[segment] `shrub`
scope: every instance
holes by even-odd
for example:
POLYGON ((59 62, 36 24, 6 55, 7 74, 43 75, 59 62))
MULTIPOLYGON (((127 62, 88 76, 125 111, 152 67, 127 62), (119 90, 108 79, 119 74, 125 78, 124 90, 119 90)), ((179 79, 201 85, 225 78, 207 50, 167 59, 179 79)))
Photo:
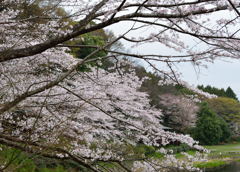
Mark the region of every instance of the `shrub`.
POLYGON ((217 116, 214 112, 210 110, 206 102, 201 105, 200 111, 198 113, 198 118, 196 126, 192 131, 191 133, 192 137, 200 142, 200 144, 212 145, 227 141, 231 135, 229 128, 226 122, 221 118, 217 116))
POLYGON ((228 124, 235 137, 239 136, 240 134, 240 126, 239 128, 240 122, 240 103, 237 101, 233 99, 224 97, 220 97, 216 98, 207 100, 208 103, 210 108, 219 116, 223 118, 228 124))

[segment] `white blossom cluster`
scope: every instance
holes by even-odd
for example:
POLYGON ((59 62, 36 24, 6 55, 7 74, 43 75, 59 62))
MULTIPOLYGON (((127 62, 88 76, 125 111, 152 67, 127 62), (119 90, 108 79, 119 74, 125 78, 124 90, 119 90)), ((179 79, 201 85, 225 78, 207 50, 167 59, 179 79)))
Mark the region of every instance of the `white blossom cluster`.
MULTIPOLYGON (((132 70, 111 72, 101 69, 93 68, 88 72, 81 71, 80 66, 87 61, 76 59, 67 53, 68 49, 57 47, 57 45, 69 39, 96 29, 107 27, 109 23, 131 20, 147 25, 156 26, 158 33, 151 33, 147 36, 131 39, 134 43, 138 44, 149 42, 157 42, 180 52, 187 52, 187 56, 158 56, 154 59, 164 62, 171 60, 175 62, 183 62, 190 61, 194 64, 200 64, 199 60, 213 61, 217 56, 239 57, 239 35, 229 28, 237 24, 237 20, 232 21, 228 18, 216 19, 217 26, 210 28, 208 26, 209 19, 201 18, 201 14, 208 14, 210 10, 229 9, 234 9, 224 1, 195 1, 179 0, 176 5, 176 0, 162 1, 164 0, 134 1, 120 4, 124 1, 109 0, 101 6, 100 1, 83 1, 77 0, 61 1, 60 6, 68 5, 71 12, 70 3, 76 4, 75 9, 71 16, 57 16, 53 13, 44 12, 44 16, 31 16, 27 18, 21 18, 23 11, 19 6, 27 1, 20 0, 2 0, 0 4, 0 57, 1 61, 0 65, 0 112, 4 112, 0 116, 0 137, 11 138, 22 143, 34 143, 34 146, 29 145, 29 149, 35 147, 44 152, 47 147, 56 147, 67 151, 68 153, 54 151, 50 153, 60 157, 66 157, 70 154, 91 161, 99 160, 106 161, 114 160, 122 161, 126 160, 127 151, 123 153, 123 147, 127 145, 135 145, 139 143, 156 146, 164 152, 161 148, 174 142, 185 143, 194 148, 204 151, 190 136, 165 131, 161 123, 162 114, 161 110, 151 106, 147 93, 138 91, 142 83, 132 70), (181 34, 191 36, 209 44, 208 48, 201 50, 190 49, 181 38, 181 34), (74 18, 80 21, 72 28, 66 18, 74 18), (7 55, 12 56, 9 52, 16 53, 14 58, 7 59, 7 55), (23 54, 19 53, 20 48, 25 48, 23 54), (91 10, 95 9, 97 3, 100 7, 91 13, 91 10), (27 48, 37 50, 29 53, 27 48), (40 45, 42 49, 38 50, 38 47, 32 45, 40 45), (157 21, 151 20, 147 21, 146 18, 151 18, 157 21), (8 106, 12 108, 4 110, 8 106), (203 21, 201 26, 199 21, 203 21)), ((133 171, 142 168, 146 171, 153 169, 153 165, 160 169, 179 168, 190 170, 197 170, 178 160, 167 151, 165 161, 136 162, 133 166, 133 171)), ((188 88, 199 94, 211 98, 217 97, 185 85, 188 88)), ((232 1, 236 6, 239 1, 232 1)), ((134 56, 138 58, 143 58, 146 56, 134 56)), ((116 63, 115 68, 121 68, 116 63)), ((128 40, 127 36, 123 38, 128 40)))
MULTIPOLYGON (((36 16, 28 16, 24 18, 19 17, 24 13, 20 6, 25 2, 20 0, 14 1, 5 0, 0 2, 1 9, 0 16, 0 39, 4 41, 4 45, 0 43, 0 50, 10 50, 18 48, 23 48, 40 43, 57 36, 61 35, 65 35, 71 32, 72 29, 68 21, 64 21, 61 17, 55 18, 52 16, 45 14, 47 16, 38 16, 36 13, 36 16)), ((27 7, 30 8, 32 7, 27 7)))
POLYGON ((200 100, 198 95, 200 95, 210 99, 212 98, 216 98, 217 96, 218 95, 211 94, 203 91, 199 89, 193 85, 191 85, 185 81, 181 80, 178 80, 178 82, 175 81, 168 78, 168 79, 163 80, 159 80, 158 85, 173 85, 180 84, 192 91, 197 95, 186 95, 188 98, 195 102, 201 102, 201 100, 200 100))
MULTIPOLYGON (((45 91, 27 98, 10 111, 1 116, 1 131, 19 138, 24 139, 28 138, 34 141, 45 140, 45 144, 59 144, 62 140, 59 138, 72 138, 72 142, 68 143, 71 145, 73 153, 96 158, 102 155, 102 151, 98 150, 98 155, 91 156, 91 144, 100 141, 104 143, 109 140, 121 143, 122 141, 132 143, 140 140, 145 144, 158 146, 165 145, 175 141, 179 141, 193 146, 196 144, 194 140, 188 136, 167 132, 163 130, 164 127, 160 124, 161 118, 161 111, 150 106, 147 93, 137 91, 141 85, 141 81, 137 78, 133 72, 122 75, 114 72, 110 73, 104 70, 92 68, 92 72, 81 73, 77 72, 72 73, 63 83, 45 91), (18 126, 12 130, 12 125, 18 126), (6 125, 6 120, 10 126, 6 125), (78 141, 82 141, 80 145, 78 141)), ((67 71, 74 61, 72 57, 66 54, 61 55, 55 52, 48 55, 44 53, 34 57, 29 57, 28 60, 15 60, 1 64, 1 83, 1 104, 9 102, 20 95, 28 91, 34 90, 56 78, 59 73, 67 71), (44 58, 39 58, 42 54, 44 58)))

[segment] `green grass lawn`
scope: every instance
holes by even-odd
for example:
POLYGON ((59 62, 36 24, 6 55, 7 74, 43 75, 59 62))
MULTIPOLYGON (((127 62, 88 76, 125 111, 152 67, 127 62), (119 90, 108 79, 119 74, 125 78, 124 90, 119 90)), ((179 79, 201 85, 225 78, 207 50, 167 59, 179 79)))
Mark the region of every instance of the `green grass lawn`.
POLYGON ((220 160, 210 160, 212 161, 202 162, 196 162, 194 165, 195 167, 200 168, 212 168, 221 166, 226 164, 227 162, 220 160))
POLYGON ((236 142, 238 143, 234 143, 222 145, 205 146, 203 146, 212 152, 209 154, 209 158, 212 159, 231 159, 233 160, 240 159, 240 142, 236 142))
POLYGON ((201 168, 212 168, 224 165, 229 163, 233 161, 239 161, 240 159, 240 142, 235 142, 237 143, 234 143, 222 145, 204 146, 207 149, 211 151, 209 155, 208 156, 209 160, 205 162, 197 162, 193 165, 196 167, 201 168))
POLYGON ((204 147, 214 152, 218 152, 221 153, 219 152, 223 153, 228 152, 233 152, 240 153, 240 142, 235 143, 222 145, 204 146, 204 147))

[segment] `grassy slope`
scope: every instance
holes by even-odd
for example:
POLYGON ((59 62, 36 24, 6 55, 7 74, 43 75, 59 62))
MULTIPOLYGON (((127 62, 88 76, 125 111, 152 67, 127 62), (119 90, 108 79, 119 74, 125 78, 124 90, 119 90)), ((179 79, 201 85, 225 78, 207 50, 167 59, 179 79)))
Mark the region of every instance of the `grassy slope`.
POLYGON ((233 159, 238 158, 239 160, 240 156, 240 142, 235 143, 222 145, 206 146, 204 147, 210 150, 212 152, 209 155, 210 158, 216 158, 227 159, 225 160, 229 159, 233 159))
POLYGON ((222 145, 206 146, 204 147, 214 152, 222 153, 231 152, 239 152, 240 154, 240 142, 237 143, 222 145))
POLYGON ((211 151, 211 152, 208 157, 209 157, 209 161, 205 162, 199 162, 195 163, 195 166, 201 168, 209 168, 218 167, 226 164, 232 161, 239 161, 240 157, 240 142, 235 143, 222 145, 204 146, 206 148, 211 151))
MULTIPOLYGON (((209 155, 209 161, 205 162, 197 162, 196 161, 195 166, 201 168, 208 168, 217 167, 225 164, 233 160, 239 160, 240 158, 240 142, 236 143, 223 145, 207 146, 204 147, 212 151, 209 155)), ((11 149, 5 149, 0 152, 0 164, 1 164, 5 163, 11 159, 14 154, 16 158, 6 171, 27 172, 32 172, 36 171, 37 167, 31 158, 28 157, 19 151, 9 148, 11 149)), ((145 153, 146 156, 154 157, 158 159, 163 157, 161 155, 156 153, 153 147, 147 147, 143 145, 140 145, 135 148, 135 152, 140 152, 145 153)), ((57 167, 49 168, 44 167, 40 168, 38 168, 37 172, 67 172, 60 166, 57 167)), ((176 157, 179 158, 184 158, 184 155, 180 154, 181 153, 176 153, 176 157)), ((195 152, 196 151, 188 150, 187 153, 194 156, 195 152)), ((69 169, 68 169, 67 171, 73 171, 69 169)))

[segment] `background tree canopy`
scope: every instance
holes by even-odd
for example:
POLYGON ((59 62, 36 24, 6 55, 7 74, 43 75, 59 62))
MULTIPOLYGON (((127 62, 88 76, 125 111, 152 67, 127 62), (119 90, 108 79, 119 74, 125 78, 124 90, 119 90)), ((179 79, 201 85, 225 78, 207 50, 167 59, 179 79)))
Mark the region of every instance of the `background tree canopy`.
POLYGON ((225 120, 229 125, 233 133, 237 136, 239 136, 240 132, 239 130, 240 118, 240 103, 234 99, 224 97, 221 97, 213 99, 208 99, 207 101, 209 105, 209 106, 214 112, 225 120))
POLYGON ((210 110, 206 102, 201 105, 200 111, 198 113, 198 118, 195 129, 193 127, 192 134, 193 138, 199 141, 200 141, 201 144, 210 145, 218 144, 221 142, 227 141, 231 135, 231 133, 226 122, 220 117, 217 116, 214 112, 210 110))
POLYGON ((198 88, 202 90, 211 94, 214 94, 221 97, 226 97, 234 99, 238 101, 237 97, 233 90, 229 87, 225 90, 223 88, 219 89, 220 88, 213 87, 209 85, 208 84, 205 88, 203 85, 199 85, 198 88))

